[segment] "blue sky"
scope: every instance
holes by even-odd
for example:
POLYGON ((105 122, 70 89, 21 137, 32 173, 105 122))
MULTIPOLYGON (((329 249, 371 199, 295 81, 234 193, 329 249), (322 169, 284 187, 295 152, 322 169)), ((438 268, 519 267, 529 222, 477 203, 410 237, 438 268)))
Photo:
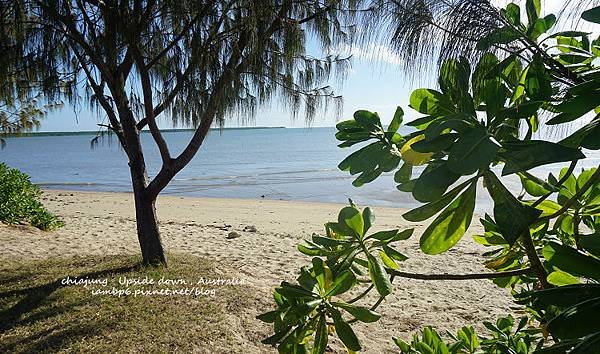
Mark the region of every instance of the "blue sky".
MULTIPOLYGON (((412 90, 421 87, 434 87, 435 82, 433 77, 423 77, 416 82, 403 75, 399 66, 401 60, 384 46, 375 46, 367 48, 354 48, 349 51, 353 56, 353 62, 352 69, 342 86, 334 82, 330 83, 337 94, 341 94, 344 98, 343 120, 351 117, 353 112, 359 109, 363 109, 378 112, 384 124, 389 122, 397 106, 401 106, 404 110, 408 121, 418 115, 408 108, 408 99, 412 90)), ((76 115, 72 107, 66 106, 64 108, 51 113, 43 120, 40 131, 73 131, 98 130, 97 124, 100 119, 96 114, 85 109, 80 109, 76 115)), ((296 120, 292 120, 289 111, 276 101, 272 101, 269 107, 259 110, 254 121, 244 125, 234 117, 226 122, 226 127, 247 126, 268 126, 307 127, 306 123, 301 115, 296 120)), ((311 126, 318 127, 335 125, 337 119, 332 111, 317 116, 311 126)), ((561 1, 547 0, 543 1, 545 13, 556 13, 564 3, 561 1)), ((165 119, 159 123, 162 128, 173 128, 169 120, 165 119)), ((506 1, 498 0, 497 3, 506 3, 506 1)))
MULTIPOLYGON (((352 113, 359 109, 364 109, 378 112, 384 122, 390 120, 397 106, 401 105, 406 110, 410 93, 416 86, 405 79, 397 65, 398 59, 391 53, 385 51, 381 53, 372 50, 368 55, 364 50, 357 49, 353 51, 354 57, 352 67, 346 79, 341 85, 334 80, 330 83, 337 94, 341 94, 344 98, 344 108, 343 119, 351 117, 352 113)), ((65 105, 65 107, 49 114, 43 121, 40 131, 73 131, 96 130, 100 118, 93 112, 81 108, 75 113, 72 107, 65 105)), ((301 114, 293 121, 290 114, 282 104, 276 101, 272 101, 269 107, 259 110, 254 121, 243 124, 234 117, 227 121, 226 126, 232 127, 239 126, 269 126, 306 127, 307 125, 301 114)), ((311 125, 315 127, 335 125, 336 121, 335 113, 332 108, 329 112, 317 116, 311 125)), ((165 119, 161 121, 161 127, 172 128, 169 120, 165 119)))

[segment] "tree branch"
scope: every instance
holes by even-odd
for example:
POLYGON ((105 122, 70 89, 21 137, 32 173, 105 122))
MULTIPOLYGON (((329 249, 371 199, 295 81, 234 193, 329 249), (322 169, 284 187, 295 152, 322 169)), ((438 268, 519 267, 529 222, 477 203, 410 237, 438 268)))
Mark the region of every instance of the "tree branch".
POLYGON ((424 280, 466 280, 489 279, 493 279, 531 274, 532 274, 533 270, 532 268, 525 268, 523 269, 492 273, 479 273, 457 274, 424 274, 404 272, 391 269, 386 269, 389 274, 395 276, 405 278, 424 280))
POLYGON ((157 125, 154 113, 152 93, 152 87, 149 73, 139 49, 134 44, 130 44, 133 51, 132 52, 140 76, 144 102, 144 107, 146 118, 151 134, 159 149, 163 165, 169 168, 172 162, 172 161, 168 146, 160 130, 157 125))

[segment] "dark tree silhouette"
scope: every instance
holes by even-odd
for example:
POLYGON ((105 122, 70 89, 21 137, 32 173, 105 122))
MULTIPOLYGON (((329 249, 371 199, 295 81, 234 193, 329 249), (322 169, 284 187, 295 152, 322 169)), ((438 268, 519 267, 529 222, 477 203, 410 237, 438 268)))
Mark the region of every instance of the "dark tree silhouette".
MULTIPOLYGON (((144 264, 167 264, 155 213, 155 200, 176 174, 188 164, 200 148, 210 128, 215 125, 222 126, 225 119, 234 114, 251 117, 259 106, 274 98, 282 100, 293 113, 304 112, 310 120, 318 110, 340 100, 325 83, 333 71, 343 72, 347 64, 346 58, 328 54, 339 44, 353 41, 352 11, 361 1, 266 1, 228 0, 219 1, 97 0, 2 0, 0 8, 2 61, 14 76, 5 92, 40 92, 48 100, 63 99, 72 104, 86 103, 106 115, 106 128, 116 135, 128 158, 136 209, 137 231, 144 264), (195 133, 181 153, 173 155, 158 126, 159 115, 170 118, 174 125, 195 127, 195 133), (162 158, 162 167, 151 179, 148 175, 140 133, 144 128, 149 130, 162 158), (307 55, 306 45, 309 40, 317 43, 325 50, 322 59, 307 55)), ((1 70, 0 79, 6 79, 8 70, 1 70)))

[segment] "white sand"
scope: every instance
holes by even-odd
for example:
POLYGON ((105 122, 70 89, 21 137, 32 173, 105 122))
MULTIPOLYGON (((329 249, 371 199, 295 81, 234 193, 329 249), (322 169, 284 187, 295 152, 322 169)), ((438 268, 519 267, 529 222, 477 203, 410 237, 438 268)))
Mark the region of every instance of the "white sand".
MULTIPOLYGON (((257 304, 271 304, 271 290, 282 280, 293 280, 299 267, 310 262, 310 258, 299 253, 296 248, 298 243, 316 233, 323 234, 323 223, 336 220, 341 205, 331 204, 259 200, 216 199, 160 196, 156 205, 164 244, 169 252, 188 253, 217 260, 225 267, 236 269, 245 280, 257 288, 265 300, 258 300, 257 304), (230 231, 238 231, 242 236, 236 239, 225 238, 230 231), (258 232, 245 232, 244 227, 254 225, 258 232)), ((136 233, 132 195, 121 193, 105 193, 45 191, 44 202, 50 210, 62 218, 67 225, 54 232, 47 233, 25 226, 0 226, 0 259, 40 259, 59 256, 119 254, 134 254, 139 252, 136 233)), ((391 352, 395 347, 391 341, 392 336, 408 339, 417 330, 428 324, 454 332, 464 324, 471 324, 482 329, 481 322, 508 313, 513 304, 508 290, 498 288, 490 281, 425 281, 406 279, 396 279, 394 292, 379 309, 383 316, 379 322, 354 327, 367 353, 391 352)), ((426 224, 418 223, 412 239, 404 242, 398 249, 411 258, 402 264, 403 270, 424 273, 460 273, 485 270, 482 264, 484 248, 476 244, 467 236, 452 250, 441 256, 427 256, 419 252, 418 239, 426 224)), ((409 224, 401 218, 402 209, 388 208, 374 208, 376 218, 374 229, 406 228, 409 224)), ((238 315, 253 317, 264 310, 257 308, 238 315)), ((269 328, 255 319, 258 330, 268 336, 269 328)), ((479 226, 472 226, 470 234, 480 231, 479 226)))

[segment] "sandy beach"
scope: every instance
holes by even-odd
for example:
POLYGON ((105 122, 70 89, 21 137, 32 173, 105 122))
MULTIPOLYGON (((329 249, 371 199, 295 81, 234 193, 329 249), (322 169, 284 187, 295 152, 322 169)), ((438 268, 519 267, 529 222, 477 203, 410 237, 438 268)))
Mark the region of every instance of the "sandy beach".
MULTIPOLYGON (((170 253, 191 254, 217 261, 218 266, 233 270, 261 295, 255 303, 257 308, 248 308, 231 316, 243 317, 255 325, 254 334, 259 337, 270 335, 270 327, 252 318, 266 309, 260 306, 272 306, 271 291, 281 280, 293 280, 300 266, 310 263, 310 259, 297 251, 296 245, 314 233, 323 233, 323 223, 335 220, 341 205, 331 204, 265 200, 219 199, 160 196, 157 203, 157 211, 164 245, 170 253), (227 235, 234 230, 242 237, 228 240, 227 235)), ((42 202, 65 222, 64 227, 52 232, 43 232, 27 226, 0 226, 0 261, 9 261, 90 255, 137 254, 139 250, 135 228, 133 201, 131 194, 58 191, 45 190, 42 202)), ((508 312, 513 304, 508 290, 498 288, 490 281, 429 281, 396 279, 394 292, 379 309, 383 316, 379 322, 355 327, 367 353, 391 352, 395 349, 390 337, 410 338, 414 332, 426 325, 454 331, 464 324, 471 324, 480 329, 482 320, 490 320, 508 312)), ((456 248, 440 256, 425 256, 418 250, 418 238, 426 224, 422 223, 411 225, 401 218, 403 209, 374 207, 376 217, 374 230, 396 228, 417 227, 413 238, 406 241, 399 249, 410 258, 402 264, 403 270, 424 273, 460 273, 485 270, 482 264, 484 248, 478 245, 467 235, 456 248)), ((247 343, 252 352, 270 351, 269 347, 256 343, 247 343)), ((470 236, 480 231, 476 222, 469 232, 470 236)), ((241 339, 251 341, 257 338, 241 339)))

